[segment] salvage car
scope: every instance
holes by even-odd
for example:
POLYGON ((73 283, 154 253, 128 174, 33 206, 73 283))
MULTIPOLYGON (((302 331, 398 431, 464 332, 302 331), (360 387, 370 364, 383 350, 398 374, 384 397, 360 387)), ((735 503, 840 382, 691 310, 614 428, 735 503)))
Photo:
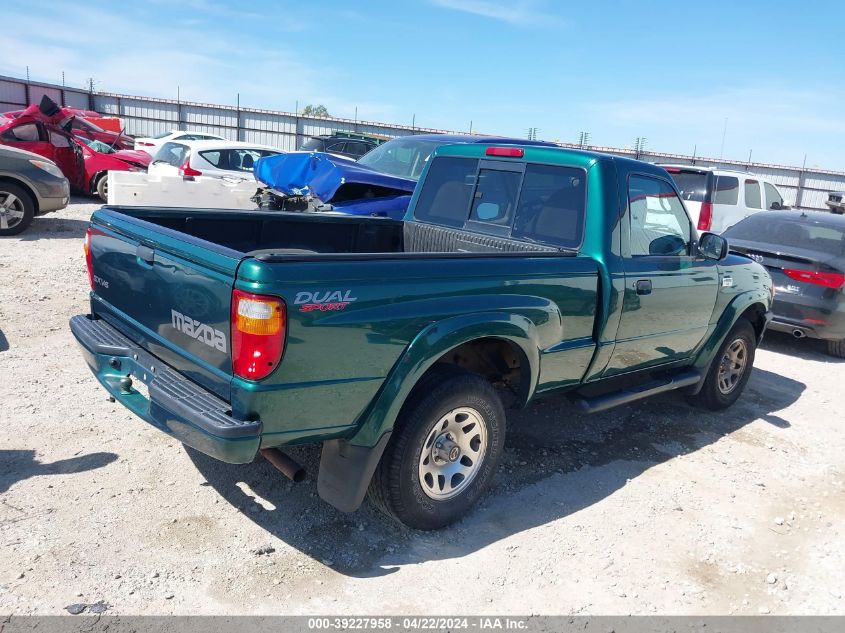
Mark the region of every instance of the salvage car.
POLYGON ((112 150, 108 153, 98 152, 73 135, 54 125, 45 124, 27 117, 22 116, 12 119, 4 119, 0 116, 0 145, 6 145, 32 152, 48 159, 56 163, 69 181, 72 188, 85 194, 98 195, 103 201, 107 201, 107 174, 109 170, 128 171, 144 171, 151 158, 146 153, 129 150, 112 150))
POLYGON ((179 175, 185 177, 196 177, 200 176, 237 179, 254 181, 253 167, 260 158, 276 156, 284 152, 279 149, 259 144, 235 141, 203 140, 201 141, 169 141, 163 144, 152 159, 149 170, 150 174, 170 175, 179 175))
POLYGON ((180 130, 168 130, 152 137, 137 137, 134 141, 134 149, 140 151, 145 151, 153 157, 164 143, 172 141, 188 141, 215 140, 226 141, 224 137, 208 133, 180 130))
POLYGON ((356 160, 379 145, 390 139, 383 137, 337 131, 331 134, 313 136, 306 140, 300 147, 300 151, 319 152, 327 153, 346 157, 356 160))
POLYGON ((4 112, 2 116, 8 118, 16 118, 23 117, 50 125, 55 125, 80 138, 100 141, 119 150, 132 150, 134 145, 134 139, 121 131, 117 132, 105 129, 97 124, 98 120, 112 120, 112 117, 104 117, 97 112, 65 107, 61 107, 45 94, 38 105, 32 105, 23 110, 4 112))
POLYGON ((830 192, 828 195, 828 199, 824 202, 829 208, 832 213, 839 214, 845 214, 845 192, 841 191, 837 192, 830 192))
POLYGON ((685 165, 660 165, 673 177, 688 210, 699 230, 721 233, 744 218, 764 210, 781 210, 788 209, 783 197, 776 185, 765 177, 742 171, 685 165))
POLYGON ((527 144, 555 147, 552 143, 498 137, 463 135, 421 134, 395 138, 379 146, 356 161, 317 152, 309 154, 299 152, 259 161, 255 167, 256 180, 263 184, 256 193, 254 200, 260 208, 274 210, 335 212, 352 215, 369 215, 403 219, 420 174, 434 150, 443 145, 461 143, 527 144))
POLYGON ((13 148, 0 146, 0 236, 16 235, 28 227, 34 217, 65 208, 69 199, 69 182, 56 164, 35 153, 13 148))
POLYGON ((729 239, 731 250, 746 255, 767 268, 775 286, 776 294, 772 310, 774 315, 770 329, 788 333, 798 339, 808 338, 826 340, 830 355, 845 357, 845 217, 817 212, 786 213, 780 212, 764 212, 745 219, 726 231, 725 237, 729 239))
POLYGON ((683 390, 694 403, 716 411, 734 404, 744 389, 770 315, 773 284, 765 268, 743 256, 728 254, 727 241, 716 234, 698 235, 670 178, 660 167, 620 157, 543 146, 486 144, 441 146, 425 164, 405 221, 334 214, 104 207, 93 214, 84 244, 91 288, 89 313, 73 317, 69 325, 92 372, 111 396, 152 425, 204 453, 229 463, 250 463, 260 452, 291 478, 302 478, 302 469, 278 448, 290 444, 323 443, 316 490, 323 499, 345 512, 357 509, 369 489, 374 503, 411 528, 437 529, 461 518, 484 493, 497 470, 505 439, 505 405, 521 408, 542 392, 567 391, 584 411, 599 411, 669 390, 683 390))

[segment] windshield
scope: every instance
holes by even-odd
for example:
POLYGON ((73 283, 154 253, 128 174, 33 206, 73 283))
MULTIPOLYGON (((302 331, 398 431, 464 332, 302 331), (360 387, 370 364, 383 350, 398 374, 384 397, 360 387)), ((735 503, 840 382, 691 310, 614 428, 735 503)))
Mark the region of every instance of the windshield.
POLYGON ((845 228, 816 221, 810 221, 797 217, 774 218, 769 215, 762 216, 753 215, 746 218, 727 230, 724 234, 729 240, 734 239, 757 243, 765 243, 782 247, 812 250, 838 256, 845 254, 845 228))
POLYGON ((417 180, 430 156, 436 148, 444 144, 443 141, 428 139, 422 140, 411 137, 395 138, 379 146, 369 152, 359 159, 359 163, 377 171, 390 175, 417 180))
POLYGON ((670 175, 673 179, 680 194, 683 200, 687 201, 704 202, 707 192, 707 186, 708 174, 695 171, 676 171, 672 169, 668 169, 670 175))
POLYGON ((109 145, 103 142, 96 140, 90 139, 83 137, 78 137, 78 140, 84 143, 93 150, 100 153, 114 153, 115 150, 109 145))

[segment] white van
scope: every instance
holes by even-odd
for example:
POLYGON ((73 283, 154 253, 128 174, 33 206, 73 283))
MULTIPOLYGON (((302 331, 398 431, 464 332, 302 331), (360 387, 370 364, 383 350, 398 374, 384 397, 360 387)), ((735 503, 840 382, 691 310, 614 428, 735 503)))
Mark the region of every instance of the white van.
POLYGON ((661 165, 673 179, 688 211, 699 231, 708 231, 719 234, 751 214, 768 209, 779 210, 788 208, 784 203, 784 198, 776 186, 765 177, 742 171, 684 165, 661 165))

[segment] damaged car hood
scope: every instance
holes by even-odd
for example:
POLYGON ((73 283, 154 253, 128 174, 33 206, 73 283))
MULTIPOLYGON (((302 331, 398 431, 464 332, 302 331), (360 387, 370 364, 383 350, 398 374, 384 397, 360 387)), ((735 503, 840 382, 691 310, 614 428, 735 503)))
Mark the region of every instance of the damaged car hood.
POLYGON ((343 195, 344 190, 349 190, 351 185, 370 186, 377 195, 373 197, 405 195, 412 193, 417 183, 416 180, 389 175, 371 169, 353 160, 318 152, 293 152, 285 154, 262 158, 257 161, 254 168, 254 173, 256 180, 277 191, 289 196, 311 196, 326 204, 347 196, 343 195))

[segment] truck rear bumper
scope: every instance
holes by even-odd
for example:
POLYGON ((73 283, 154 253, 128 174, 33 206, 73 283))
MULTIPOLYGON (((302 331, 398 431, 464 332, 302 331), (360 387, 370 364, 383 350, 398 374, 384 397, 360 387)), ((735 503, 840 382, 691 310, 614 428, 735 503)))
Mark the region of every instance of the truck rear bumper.
POLYGON ((87 315, 79 315, 70 319, 70 329, 82 348, 84 358, 94 374, 111 396, 145 421, 195 449, 222 461, 232 463, 248 463, 254 459, 259 448, 262 428, 261 422, 256 420, 238 420, 232 417, 228 403, 189 380, 145 350, 139 347, 106 321, 87 315), (147 386, 139 391, 139 382, 147 386), (141 392, 148 390, 149 396, 141 392))

